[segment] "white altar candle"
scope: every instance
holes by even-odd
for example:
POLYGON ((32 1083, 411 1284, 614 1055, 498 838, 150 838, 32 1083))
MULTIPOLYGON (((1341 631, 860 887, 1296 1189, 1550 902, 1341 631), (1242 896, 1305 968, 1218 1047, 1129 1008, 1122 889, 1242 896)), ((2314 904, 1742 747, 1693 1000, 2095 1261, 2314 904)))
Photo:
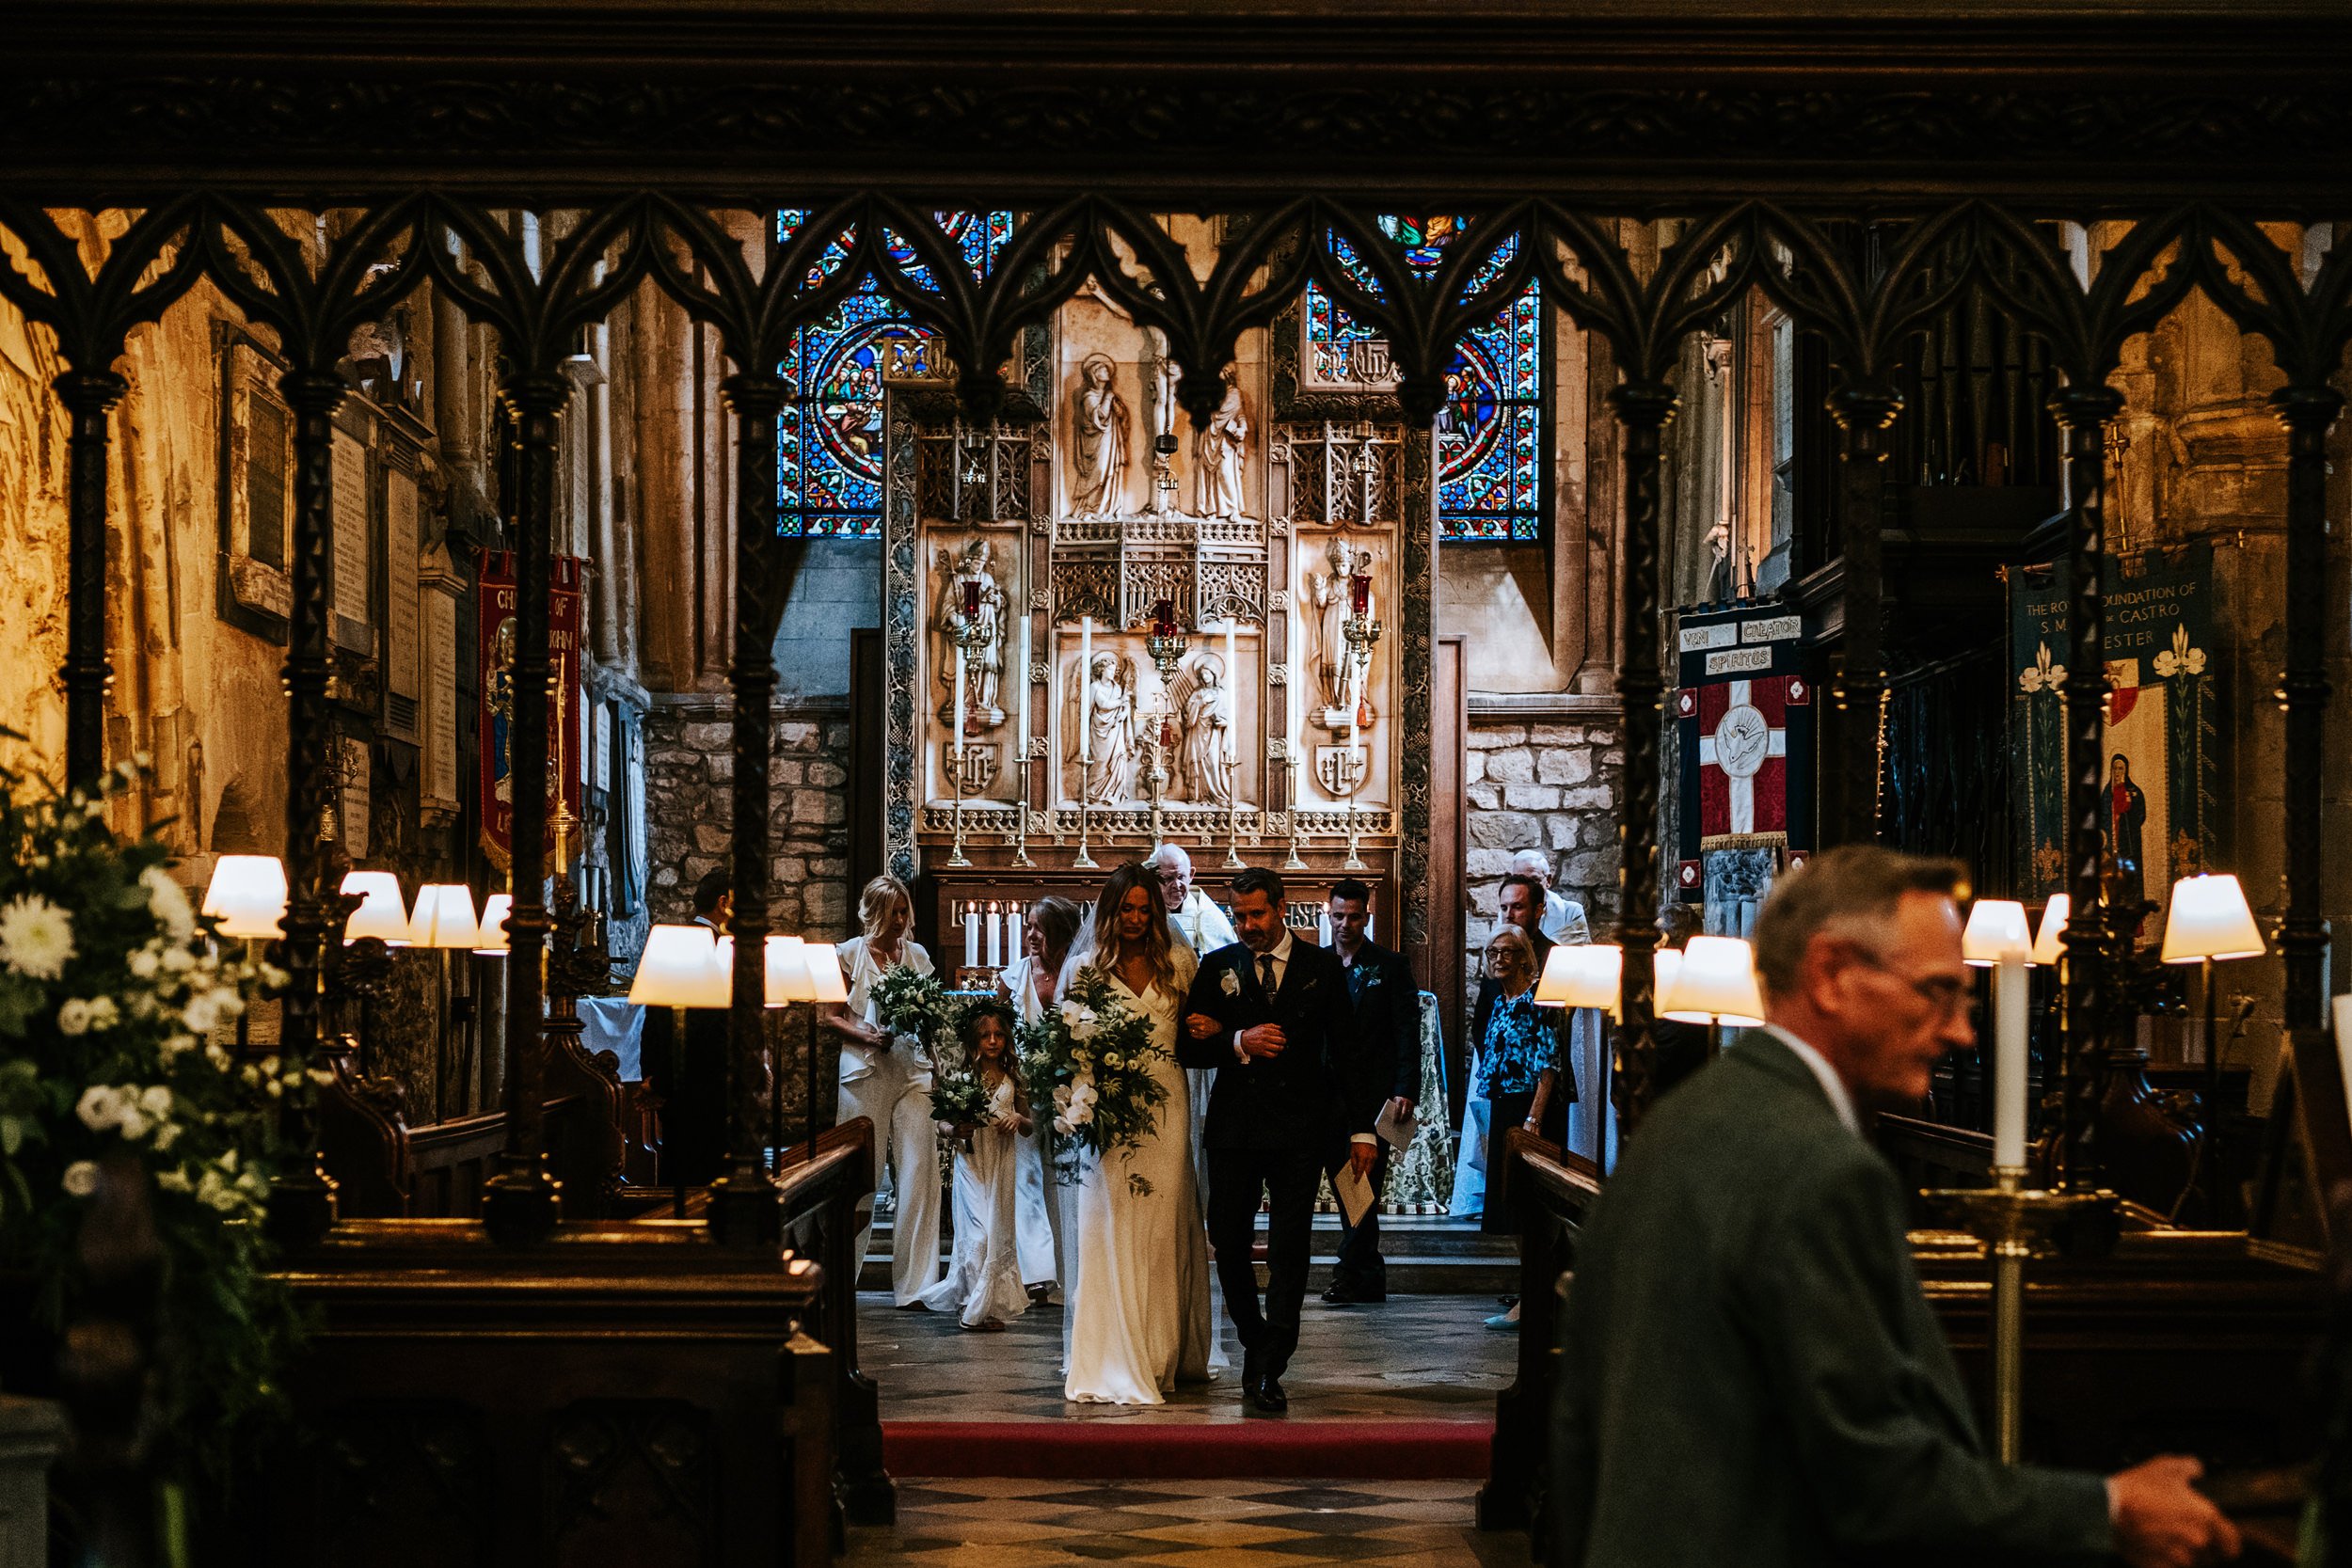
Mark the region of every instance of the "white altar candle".
POLYGON ((1001 969, 1004 963, 1004 955, 1002 943, 1003 927, 996 917, 997 908, 993 902, 982 918, 986 933, 987 965, 992 971, 1001 969))
POLYGON ((1008 903, 1004 916, 1005 952, 1009 959, 1017 958, 1024 954, 1023 918, 1019 905, 1008 903))
POLYGON ((1019 616, 1018 657, 1012 688, 1018 713, 1018 756, 1027 758, 1032 726, 1029 680, 1031 625, 1027 613, 1019 616))
POLYGON ((954 736, 957 752, 957 766, 961 773, 962 764, 961 752, 966 730, 966 651, 960 642, 956 648, 954 695, 954 736))
POLYGON ((980 960, 980 915, 976 905, 967 905, 964 919, 964 964, 966 968, 977 968, 980 960))
POLYGON ((2021 1167, 2026 1164, 2027 1050, 2027 974, 2023 953, 2003 957, 1994 969, 1994 981, 1996 1028, 1994 1071, 1994 1167, 2021 1167))
MULTIPOLYGON (((1079 675, 1081 691, 1079 756, 1082 766, 1092 763, 1090 721, 1091 700, 1091 617, 1082 617, 1079 675)), ((1079 789, 1083 797, 1087 783, 1082 775, 1079 789)))
POLYGON ((1236 620, 1229 616, 1224 626, 1224 648, 1226 670, 1226 701, 1228 707, 1228 722, 1225 743, 1225 756, 1229 764, 1237 761, 1238 695, 1239 668, 1236 652, 1236 620))

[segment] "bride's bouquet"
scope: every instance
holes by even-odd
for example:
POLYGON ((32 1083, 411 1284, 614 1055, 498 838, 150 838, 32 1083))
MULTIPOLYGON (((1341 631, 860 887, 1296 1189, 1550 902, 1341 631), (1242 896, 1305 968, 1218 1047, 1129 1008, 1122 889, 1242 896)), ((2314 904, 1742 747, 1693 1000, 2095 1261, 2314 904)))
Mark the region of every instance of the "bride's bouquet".
MULTIPOLYGON (((1085 967, 1068 982, 1058 1006, 1019 1030, 1016 1044, 1033 1103, 1053 1105, 1051 1144, 1057 1180, 1075 1183, 1088 1151, 1104 1163, 1114 1154, 1132 1153, 1155 1132, 1160 1111, 1168 1099, 1167 1087, 1150 1069, 1153 1057, 1166 1055, 1152 1041, 1151 1021, 1118 999, 1105 974, 1085 967)), ((1130 1188, 1140 1195, 1152 1192, 1150 1182, 1138 1173, 1129 1174, 1130 1188)))

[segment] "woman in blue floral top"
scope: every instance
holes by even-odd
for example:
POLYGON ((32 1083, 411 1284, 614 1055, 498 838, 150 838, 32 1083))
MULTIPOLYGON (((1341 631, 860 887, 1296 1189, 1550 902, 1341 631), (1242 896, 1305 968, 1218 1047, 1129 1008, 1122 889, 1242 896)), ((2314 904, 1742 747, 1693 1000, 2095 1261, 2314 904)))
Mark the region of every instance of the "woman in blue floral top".
POLYGON ((1490 1102, 1490 1127, 1495 1136, 1513 1126, 1522 1127, 1555 1144, 1564 1144, 1566 1097, 1556 1092, 1560 1078, 1559 1009, 1539 1009, 1534 1002, 1537 976, 1531 945, 1521 928, 1506 925, 1498 929, 1485 953, 1487 970, 1501 987, 1479 1053, 1481 1088, 1490 1102))

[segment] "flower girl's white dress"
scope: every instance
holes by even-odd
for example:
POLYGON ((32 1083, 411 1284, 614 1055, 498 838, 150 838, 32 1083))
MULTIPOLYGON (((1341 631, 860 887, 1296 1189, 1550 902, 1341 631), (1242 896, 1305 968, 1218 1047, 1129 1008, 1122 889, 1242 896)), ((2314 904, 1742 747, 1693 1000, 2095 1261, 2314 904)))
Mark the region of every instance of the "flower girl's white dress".
POLYGON ((1072 1320, 1064 1397, 1078 1402, 1157 1405, 1179 1380, 1206 1380, 1209 1355, 1209 1261, 1191 1153, 1188 1087, 1173 1054, 1180 1012, 1198 963, 1187 950, 1175 948, 1173 990, 1158 986, 1137 999, 1114 974, 1109 980, 1119 1001, 1150 1018, 1155 1047, 1152 1073, 1168 1089, 1153 1135, 1136 1149, 1100 1163, 1089 1158, 1079 1188, 1074 1236, 1065 1236, 1065 1285, 1072 1320))
MULTIPOLYGON (((969 1148, 959 1147, 955 1152, 953 1183, 955 1236, 952 1254, 945 1277, 920 1293, 922 1304, 932 1310, 956 1312, 963 1327, 977 1327, 988 1320, 1006 1321, 1022 1313, 1028 1304, 1018 1259, 1016 1214, 1020 1138, 1012 1131, 982 1125, 971 1132, 969 1148)), ((1014 1087, 1009 1079, 999 1084, 992 1101, 992 1112, 1010 1109, 1014 1087)))

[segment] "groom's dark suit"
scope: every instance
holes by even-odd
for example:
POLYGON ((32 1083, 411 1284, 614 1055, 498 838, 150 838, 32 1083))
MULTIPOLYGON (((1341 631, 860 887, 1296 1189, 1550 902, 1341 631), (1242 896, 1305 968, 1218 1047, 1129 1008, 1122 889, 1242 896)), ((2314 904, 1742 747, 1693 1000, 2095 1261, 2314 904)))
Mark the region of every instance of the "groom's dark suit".
POLYGON ((1184 1010, 1214 1018, 1219 1033, 1200 1040, 1180 1027, 1177 1057, 1186 1068, 1216 1069, 1205 1126, 1209 1232, 1227 1305, 1250 1360, 1269 1378, 1279 1378, 1295 1349, 1311 1257, 1313 1205, 1333 1126, 1369 1134, 1386 1088, 1352 1049, 1352 1010, 1345 975, 1334 954, 1293 936, 1273 996, 1262 985, 1260 957, 1239 942, 1216 950, 1202 960, 1184 1010), (1280 1026, 1286 1044, 1276 1057, 1244 1059, 1237 1047, 1238 1032, 1264 1022, 1280 1026), (1255 1218, 1263 1193, 1269 1208, 1267 1292, 1261 1307, 1252 1258, 1255 1218))

